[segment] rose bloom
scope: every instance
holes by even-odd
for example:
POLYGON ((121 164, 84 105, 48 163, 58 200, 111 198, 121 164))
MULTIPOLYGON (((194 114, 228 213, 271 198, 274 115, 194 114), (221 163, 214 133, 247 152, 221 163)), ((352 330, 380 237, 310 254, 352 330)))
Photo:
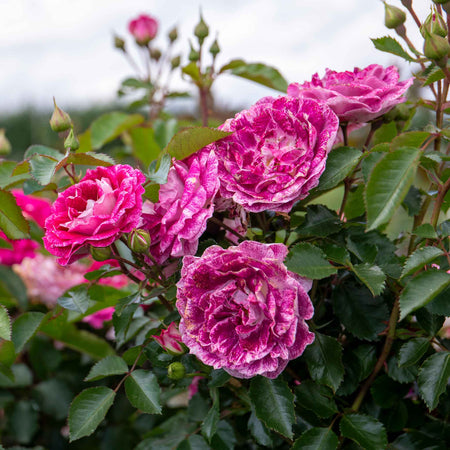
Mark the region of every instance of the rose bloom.
POLYGON ((135 19, 130 21, 128 27, 129 31, 133 36, 139 45, 146 45, 156 36, 158 29, 158 23, 156 19, 150 16, 142 14, 135 19))
POLYGON ((88 324, 95 329, 101 329, 105 322, 111 321, 115 310, 116 309, 112 306, 100 310, 94 313, 83 318, 82 321, 88 324))
POLYGON ((352 71, 338 72, 327 69, 324 77, 320 79, 316 72, 311 81, 302 84, 294 83, 289 86, 287 91, 288 95, 298 98, 314 99, 326 103, 337 115, 340 121, 346 123, 364 123, 379 117, 389 111, 396 105, 405 101, 404 94, 413 82, 413 78, 400 82, 398 70, 395 66, 384 67, 380 65, 374 64, 362 69, 356 68, 352 71))
POLYGON ((245 240, 240 245, 226 249, 216 246, 209 247, 201 257, 186 256, 183 260, 181 278, 178 284, 177 307, 181 317, 179 328, 184 342, 193 354, 203 362, 217 369, 222 368, 234 377, 247 378, 260 375, 275 379, 289 362, 302 354, 306 346, 313 342, 314 334, 310 332, 305 321, 313 316, 313 307, 307 292, 311 286, 310 282, 287 270, 283 262, 288 250, 283 244, 264 244, 245 240))
POLYGON ((160 334, 160 336, 153 336, 156 342, 165 350, 172 354, 177 355, 182 355, 185 351, 181 345, 181 335, 177 326, 175 322, 172 322, 167 329, 163 329, 160 334))
POLYGON ((35 302, 40 302, 44 304, 49 308, 53 308, 56 304, 59 297, 67 290, 76 285, 86 282, 84 275, 86 272, 86 266, 80 263, 75 263, 68 267, 64 267, 58 264, 53 256, 45 256, 37 253, 34 258, 25 257, 20 264, 14 264, 13 269, 22 279, 27 289, 28 296, 35 302))
POLYGON ((208 219, 214 214, 214 198, 219 188, 219 179, 217 173, 217 158, 212 150, 204 149, 181 161, 173 160, 173 165, 169 171, 167 183, 160 186, 158 203, 145 202, 142 215, 143 223, 142 228, 147 229, 151 238, 150 252, 155 260, 160 264, 164 263, 168 258, 195 254, 198 246, 198 240, 206 228, 208 219))
POLYGON ((50 215, 51 208, 51 204, 49 200, 28 195, 19 190, 13 190, 12 192, 15 197, 16 201, 18 205, 21 209, 26 219, 34 220, 41 228, 44 228, 46 218, 50 215))
POLYGON ((260 212, 266 210, 289 212, 295 203, 308 195, 309 190, 316 186, 325 167, 327 156, 335 140, 339 123, 337 117, 330 108, 313 100, 284 97, 274 98, 268 97, 259 101, 248 110, 240 112, 232 119, 228 119, 219 129, 235 133, 209 146, 214 149, 219 160, 220 194, 223 198, 230 198, 250 212, 260 212))
POLYGON ((99 167, 93 170, 88 170, 85 176, 81 181, 62 192, 52 206, 51 213, 45 223, 46 233, 43 239, 45 247, 49 252, 58 257, 58 262, 63 265, 69 264, 89 254, 89 247, 106 247, 113 243, 123 233, 129 232, 138 225, 142 209, 142 196, 144 189, 142 185, 145 181, 145 176, 138 170, 126 165, 116 165, 108 167, 99 167))

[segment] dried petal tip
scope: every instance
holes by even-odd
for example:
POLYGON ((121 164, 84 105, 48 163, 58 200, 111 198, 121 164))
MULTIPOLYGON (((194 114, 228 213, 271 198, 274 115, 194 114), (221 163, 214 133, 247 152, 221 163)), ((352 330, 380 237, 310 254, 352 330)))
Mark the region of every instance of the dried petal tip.
POLYGON ((172 362, 168 367, 168 377, 173 380, 180 380, 184 378, 186 372, 185 368, 183 364, 179 362, 172 362))
POLYGON ((54 110, 49 123, 50 123, 51 129, 56 132, 62 132, 67 130, 73 126, 72 121, 69 115, 64 111, 58 107, 54 99, 53 98, 54 104, 54 110))
POLYGON ((405 12, 400 9, 389 4, 385 3, 385 26, 390 29, 394 29, 403 24, 406 20, 406 16, 405 12))
POLYGON ((149 248, 151 241, 150 235, 146 230, 140 229, 134 229, 128 236, 128 245, 131 250, 136 253, 142 253, 146 252, 149 248))
POLYGON ((90 248, 90 252, 93 259, 100 262, 105 261, 111 258, 112 254, 111 248, 109 246, 107 247, 95 247, 91 246, 90 248))
POLYGON ((8 139, 6 138, 4 129, 0 129, 0 155, 6 155, 10 153, 11 151, 11 145, 8 139))

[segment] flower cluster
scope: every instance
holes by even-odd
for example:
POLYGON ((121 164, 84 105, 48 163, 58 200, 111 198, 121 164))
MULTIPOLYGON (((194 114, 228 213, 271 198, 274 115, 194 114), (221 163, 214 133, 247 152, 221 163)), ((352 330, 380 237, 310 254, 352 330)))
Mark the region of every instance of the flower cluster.
MULTIPOLYGON (((399 82, 397 69, 372 65, 363 70, 340 73, 329 71, 323 79, 314 76, 312 82, 290 85, 286 96, 264 98, 251 107, 225 122, 219 129, 232 133, 182 160, 173 159, 166 183, 160 185, 158 202, 142 201, 146 176, 126 164, 89 170, 81 181, 60 193, 46 221, 45 247, 65 266, 89 254, 92 248, 113 247, 113 257, 120 261, 120 268, 138 283, 150 276, 161 283, 176 270, 179 259, 183 258, 176 305, 181 317, 179 328, 173 323, 154 339, 166 350, 175 354, 184 352, 181 341, 203 362, 216 368, 223 368, 233 376, 245 378, 261 375, 276 378, 291 360, 297 358, 314 339, 305 322, 313 316, 313 307, 308 295, 311 283, 288 270, 284 263, 288 248, 283 244, 267 244, 250 241, 238 242, 246 234, 248 215, 269 210, 278 213, 287 213, 317 185, 326 165, 327 157, 336 141, 340 125, 361 124, 379 117, 404 99, 403 95, 412 81, 399 82), (216 245, 208 247, 200 257, 195 257, 199 241, 214 213, 220 218, 227 232, 226 237, 233 245, 225 249, 216 245), (136 255, 131 269, 126 267, 114 243, 121 238, 136 255), (142 246, 131 245, 133 235, 142 238, 142 246), (137 264, 145 266, 140 273, 137 264)), ((156 32, 140 17, 130 28, 138 41, 147 44, 156 32)), ((114 309, 110 308, 87 320, 95 327, 110 319, 114 309)))

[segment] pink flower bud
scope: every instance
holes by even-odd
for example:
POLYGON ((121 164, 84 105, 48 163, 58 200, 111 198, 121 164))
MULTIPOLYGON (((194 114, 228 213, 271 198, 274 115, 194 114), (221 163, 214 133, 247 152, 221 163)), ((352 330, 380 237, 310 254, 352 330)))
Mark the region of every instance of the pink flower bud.
POLYGON ((172 354, 176 355, 180 355, 184 353, 184 349, 181 345, 181 335, 175 322, 172 322, 166 330, 162 330, 160 336, 153 336, 156 341, 160 344, 162 348, 172 354))
POLYGON ((129 23, 128 29, 135 39, 138 45, 144 46, 148 44, 156 35, 158 30, 158 23, 156 19, 150 16, 146 15, 140 15, 139 17, 133 20, 129 23))

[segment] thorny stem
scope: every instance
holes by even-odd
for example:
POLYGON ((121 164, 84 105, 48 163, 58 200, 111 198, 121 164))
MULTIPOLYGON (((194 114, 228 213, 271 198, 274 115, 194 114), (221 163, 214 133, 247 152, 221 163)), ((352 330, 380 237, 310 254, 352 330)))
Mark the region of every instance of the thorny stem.
POLYGON ((449 177, 446 182, 438 187, 438 192, 436 200, 434 204, 434 206, 431 218, 431 225, 435 228, 437 224, 439 217, 441 209, 442 204, 446 195, 450 188, 450 177, 449 177))
POLYGON ((203 126, 206 127, 208 126, 208 100, 207 102, 208 90, 203 86, 199 86, 200 104, 201 107, 202 123, 203 126))
POLYGON ((345 208, 349 193, 353 182, 352 178, 349 177, 344 180, 344 193, 343 197, 339 211, 339 217, 341 221, 344 221, 345 217, 345 208))
POLYGON ((383 367, 386 360, 389 355, 392 345, 395 339, 396 324, 398 320, 399 314, 399 301, 398 296, 394 303, 389 321, 388 330, 384 346, 381 354, 377 362, 371 375, 367 379, 363 385, 356 398, 352 406, 353 411, 358 411, 370 387, 374 381, 378 373, 383 367))

